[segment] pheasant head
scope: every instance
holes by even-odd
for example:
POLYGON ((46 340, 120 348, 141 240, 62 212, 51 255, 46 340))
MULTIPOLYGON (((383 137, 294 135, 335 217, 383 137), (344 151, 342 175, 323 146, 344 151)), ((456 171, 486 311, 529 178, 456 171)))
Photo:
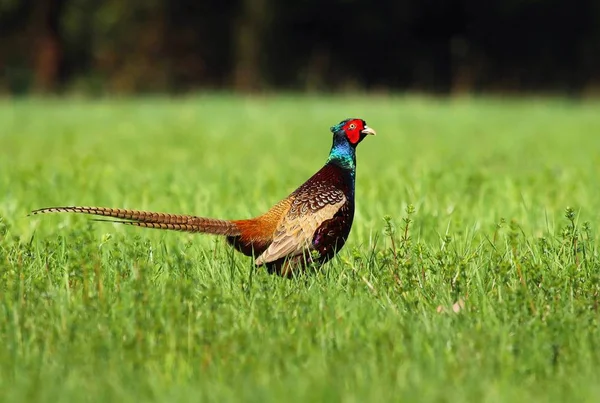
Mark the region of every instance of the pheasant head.
POLYGON ((355 147, 368 135, 375 135, 376 133, 372 128, 368 127, 364 120, 354 118, 356 119, 347 119, 332 127, 331 130, 335 137, 338 136, 348 141, 349 144, 355 147))
POLYGON ((368 127, 365 121, 361 119, 354 118, 344 120, 330 129, 333 134, 333 144, 327 162, 336 164, 347 169, 354 170, 356 165, 356 146, 368 135, 375 135, 376 133, 372 128, 368 127))

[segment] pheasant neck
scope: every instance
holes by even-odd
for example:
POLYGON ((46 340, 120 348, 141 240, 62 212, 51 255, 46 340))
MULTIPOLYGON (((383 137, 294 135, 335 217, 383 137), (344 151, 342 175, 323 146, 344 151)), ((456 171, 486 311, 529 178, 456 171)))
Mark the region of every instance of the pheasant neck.
POLYGON ((333 145, 328 158, 327 163, 333 163, 349 171, 353 174, 356 168, 356 158, 355 149, 346 139, 339 136, 334 136, 334 140, 333 145))

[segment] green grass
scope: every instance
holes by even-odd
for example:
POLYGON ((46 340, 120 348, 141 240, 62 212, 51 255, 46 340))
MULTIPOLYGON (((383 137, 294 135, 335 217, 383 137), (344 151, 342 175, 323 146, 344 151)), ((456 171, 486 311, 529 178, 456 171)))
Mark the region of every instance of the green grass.
POLYGON ((596 233, 600 225, 600 105, 559 100, 432 100, 417 98, 324 98, 203 96, 197 98, 84 101, 75 99, 1 101, 0 115, 0 401, 299 401, 596 401, 600 391, 600 333, 599 324, 600 258, 596 233), (263 212, 322 166, 331 145, 330 126, 349 116, 363 117, 379 134, 364 141, 358 150, 357 209, 351 236, 344 250, 315 276, 286 280, 252 269, 251 260, 230 250, 221 238, 124 227, 72 215, 26 216, 31 209, 55 205, 94 205, 133 208, 239 219, 263 212), (462 308, 454 313, 453 304, 462 301, 462 308))

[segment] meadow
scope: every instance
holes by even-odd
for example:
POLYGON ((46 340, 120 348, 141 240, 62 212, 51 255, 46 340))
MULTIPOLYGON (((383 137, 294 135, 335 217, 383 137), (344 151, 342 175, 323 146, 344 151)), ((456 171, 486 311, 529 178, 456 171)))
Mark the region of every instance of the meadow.
POLYGON ((600 393, 599 248, 600 208, 600 104, 562 99, 431 99, 418 97, 292 96, 242 97, 208 95, 183 98, 2 100, 0 111, 0 402, 198 401, 313 402, 413 401, 417 402, 596 401, 600 393), (91 205, 130 208, 224 218, 246 218, 263 212, 323 166, 331 144, 330 126, 347 117, 361 117, 379 133, 358 146, 356 217, 349 241, 339 255, 314 275, 286 280, 253 268, 251 259, 230 250, 222 238, 128 227, 91 221, 88 217, 73 215, 26 216, 32 209, 58 205, 91 205))

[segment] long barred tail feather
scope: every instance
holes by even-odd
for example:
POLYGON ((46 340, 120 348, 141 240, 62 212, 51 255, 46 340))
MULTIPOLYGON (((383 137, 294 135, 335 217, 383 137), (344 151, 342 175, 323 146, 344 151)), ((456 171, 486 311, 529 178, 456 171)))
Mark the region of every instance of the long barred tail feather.
POLYGON ((74 213, 101 216, 115 218, 115 220, 99 219, 94 219, 97 221, 104 221, 113 222, 147 228, 151 228, 191 232, 196 232, 230 236, 237 236, 241 235, 240 230, 236 224, 227 220, 208 218, 186 215, 152 212, 126 209, 98 207, 74 206, 67 207, 53 207, 40 209, 32 211, 30 215, 44 214, 58 212, 74 213))

